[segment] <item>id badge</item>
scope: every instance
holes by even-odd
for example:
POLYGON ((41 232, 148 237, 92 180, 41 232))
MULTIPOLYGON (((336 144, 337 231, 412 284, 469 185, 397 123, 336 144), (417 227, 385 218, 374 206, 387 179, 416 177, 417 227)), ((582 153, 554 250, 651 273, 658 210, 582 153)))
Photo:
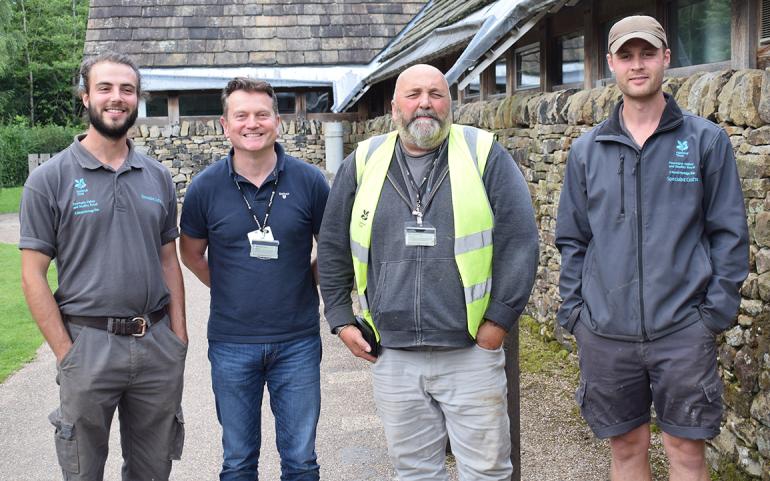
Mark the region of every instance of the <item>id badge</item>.
POLYGON ((278 249, 280 242, 273 239, 272 233, 269 227, 265 227, 265 229, 252 231, 247 234, 250 245, 250 255, 251 257, 265 260, 276 259, 278 258, 278 249))
POLYGON ((415 222, 405 222, 405 242, 406 246, 436 246, 436 228, 426 223, 419 225, 415 222))

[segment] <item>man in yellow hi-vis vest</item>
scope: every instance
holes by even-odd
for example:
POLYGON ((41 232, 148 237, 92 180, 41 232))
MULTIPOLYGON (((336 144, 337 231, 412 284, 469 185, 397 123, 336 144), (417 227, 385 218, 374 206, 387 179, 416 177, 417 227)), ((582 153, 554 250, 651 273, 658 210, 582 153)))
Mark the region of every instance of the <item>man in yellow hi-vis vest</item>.
POLYGON ((526 306, 537 268, 538 241, 532 206, 525 180, 509 154, 486 131, 453 124, 448 84, 440 71, 428 65, 415 65, 398 76, 392 105, 396 131, 361 142, 339 170, 327 204, 319 239, 318 256, 322 293, 327 321, 354 355, 373 362, 374 398, 385 429, 389 452, 400 480, 447 480, 444 464, 445 445, 449 437, 462 480, 509 480, 512 472, 502 341, 526 306), (372 331, 380 352, 365 341, 353 315, 350 292, 355 284, 362 311, 363 329, 372 331))

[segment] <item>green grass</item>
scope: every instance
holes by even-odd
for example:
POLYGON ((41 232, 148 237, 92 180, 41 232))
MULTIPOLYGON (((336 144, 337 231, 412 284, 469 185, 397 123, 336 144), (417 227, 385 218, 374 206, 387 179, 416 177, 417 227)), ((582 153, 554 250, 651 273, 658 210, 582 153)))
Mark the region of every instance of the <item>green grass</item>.
POLYGON ((0 188, 0 214, 9 213, 14 213, 19 211, 19 206, 21 198, 23 187, 11 187, 9 188, 0 188))
MULTIPOLYGON (((20 252, 16 246, 9 244, 0 244, 0 384, 10 375, 17 370, 25 363, 33 359, 36 351, 44 340, 30 314, 26 305, 21 287, 20 252)), ((56 275, 53 266, 49 269, 48 276, 49 283, 53 289, 56 284, 56 275)))

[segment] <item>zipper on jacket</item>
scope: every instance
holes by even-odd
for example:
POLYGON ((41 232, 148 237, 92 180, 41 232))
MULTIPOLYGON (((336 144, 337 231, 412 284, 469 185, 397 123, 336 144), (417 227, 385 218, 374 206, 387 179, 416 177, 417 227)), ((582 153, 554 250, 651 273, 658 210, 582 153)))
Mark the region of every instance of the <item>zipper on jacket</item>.
POLYGON ((642 185, 641 162, 642 151, 637 152, 635 169, 636 177, 637 221, 637 256, 639 280, 639 299, 640 311, 641 331, 643 340, 647 340, 647 334, 645 325, 644 304, 644 294, 643 283, 644 279, 643 272, 643 243, 642 234, 643 228, 642 205, 642 196, 641 189, 642 185))
POLYGON ((624 154, 620 155, 618 174, 620 179, 620 217, 623 218, 625 217, 625 194, 624 171, 624 154))
POLYGON ((420 307, 421 285, 422 255, 424 247, 419 245, 417 249, 416 269, 415 296, 414 301, 415 323, 415 330, 417 345, 420 346, 423 344, 423 338, 421 326, 421 312, 420 307))

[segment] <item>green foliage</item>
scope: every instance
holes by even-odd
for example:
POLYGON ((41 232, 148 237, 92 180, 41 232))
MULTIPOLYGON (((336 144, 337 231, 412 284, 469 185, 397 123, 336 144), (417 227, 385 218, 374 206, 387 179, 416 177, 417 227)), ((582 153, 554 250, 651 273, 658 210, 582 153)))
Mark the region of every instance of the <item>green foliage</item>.
POLYGON ((19 186, 23 184, 28 174, 28 153, 57 153, 67 147, 72 141, 75 135, 83 131, 82 127, 73 126, 67 127, 48 125, 29 127, 23 122, 18 122, 8 125, 0 125, 0 187, 6 187, 19 186))
MULTIPOLYGON (((37 349, 42 343, 43 339, 27 308, 21 287, 20 264, 20 253, 16 246, 9 244, 0 244, 0 383, 23 364, 33 359, 37 349)), ((53 288, 56 284, 56 274, 52 265, 48 274, 49 284, 53 288)))
POLYGON ((65 125, 77 122, 81 107, 75 95, 77 83, 77 72, 82 56, 88 12, 88 0, 0 0, 0 123, 7 123, 16 116, 28 118, 31 125, 53 123, 65 125))
POLYGON ((540 324, 532 318, 526 315, 521 317, 519 321, 520 327, 520 349, 519 358, 521 371, 532 373, 558 374, 577 380, 579 373, 576 363, 569 359, 567 351, 556 341, 545 342, 539 335, 540 324))
POLYGON ((719 465, 718 472, 711 472, 711 479, 718 481, 750 481, 755 479, 742 471, 736 464, 726 460, 722 460, 719 465))

